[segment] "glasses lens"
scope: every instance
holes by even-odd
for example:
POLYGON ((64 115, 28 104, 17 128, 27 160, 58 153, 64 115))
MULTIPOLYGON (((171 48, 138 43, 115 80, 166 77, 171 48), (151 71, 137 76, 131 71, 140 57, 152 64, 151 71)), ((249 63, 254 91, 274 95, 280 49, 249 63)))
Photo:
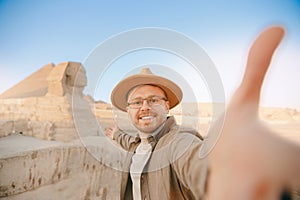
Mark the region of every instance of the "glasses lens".
POLYGON ((148 104, 151 105, 156 105, 160 103, 160 98, 156 97, 150 97, 148 100, 148 104))
POLYGON ((133 108, 138 108, 142 106, 143 102, 143 100, 141 99, 137 99, 133 100, 131 103, 128 104, 133 108))
POLYGON ((152 96, 150 97, 149 97, 145 99, 139 98, 135 99, 128 103, 129 107, 132 108, 141 108, 145 100, 146 100, 149 106, 155 105, 159 105, 161 102, 161 100, 165 100, 165 98, 156 96, 152 96))

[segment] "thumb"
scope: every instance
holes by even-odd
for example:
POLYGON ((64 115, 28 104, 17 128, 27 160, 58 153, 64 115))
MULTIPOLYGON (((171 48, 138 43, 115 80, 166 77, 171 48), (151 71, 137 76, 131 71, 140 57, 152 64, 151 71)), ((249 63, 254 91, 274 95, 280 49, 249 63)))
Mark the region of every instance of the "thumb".
POLYGON ((267 29, 260 34, 257 38, 252 45, 248 54, 248 59, 244 76, 241 84, 238 90, 240 99, 243 102, 250 103, 256 107, 258 107, 261 87, 266 73, 272 58, 272 56, 284 35, 284 29, 278 26, 274 26, 267 29))

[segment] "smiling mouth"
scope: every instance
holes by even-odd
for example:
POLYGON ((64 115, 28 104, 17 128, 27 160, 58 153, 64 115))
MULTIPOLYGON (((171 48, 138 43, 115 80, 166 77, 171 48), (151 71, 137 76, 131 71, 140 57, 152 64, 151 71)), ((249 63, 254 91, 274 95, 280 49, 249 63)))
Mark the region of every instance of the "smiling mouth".
POLYGON ((144 116, 139 118, 142 120, 150 120, 154 118, 153 116, 144 116))

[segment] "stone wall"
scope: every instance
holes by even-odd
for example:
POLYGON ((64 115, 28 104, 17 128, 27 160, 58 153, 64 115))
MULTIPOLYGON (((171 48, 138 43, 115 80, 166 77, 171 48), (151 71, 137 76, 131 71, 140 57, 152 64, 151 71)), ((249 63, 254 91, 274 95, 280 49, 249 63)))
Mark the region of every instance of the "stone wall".
MULTIPOLYGON (((52 141, 44 141, 27 136, 17 135, 11 135, 0 141, 0 149, 6 148, 0 154, 1 158, 0 163, 0 198, 14 200, 35 199, 119 199, 122 171, 113 168, 108 165, 109 162, 101 163, 101 160, 93 156, 88 150, 93 148, 95 152, 102 152, 97 155, 101 157, 107 155, 121 161, 119 152, 113 152, 109 150, 110 143, 105 138, 87 138, 84 146, 78 141, 66 144, 62 144, 52 141), (13 144, 19 144, 18 150, 14 149, 13 144), (100 155, 101 153, 106 155, 100 155)), ((110 163, 114 162, 112 158, 110 163)))
MULTIPOLYGON (((0 99, 0 120, 1 122, 0 137, 3 137, 15 132, 47 140, 68 141, 78 138, 78 137, 73 120, 71 104, 71 99, 67 96, 53 97, 48 96, 44 97, 36 97, 16 99, 0 99)), ((86 107, 86 112, 88 112, 89 107, 86 107)), ((96 135, 95 131, 92 135, 96 135)))

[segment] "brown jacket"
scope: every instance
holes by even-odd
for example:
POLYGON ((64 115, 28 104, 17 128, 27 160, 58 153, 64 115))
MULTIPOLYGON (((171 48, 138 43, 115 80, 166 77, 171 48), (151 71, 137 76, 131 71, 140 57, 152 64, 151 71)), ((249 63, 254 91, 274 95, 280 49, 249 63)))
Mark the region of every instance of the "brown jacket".
MULTIPOLYGON (((161 131, 154 137, 149 139, 153 149, 151 156, 148 161, 141 176, 141 191, 142 199, 150 199, 154 200, 159 199, 165 200, 174 199, 203 199, 204 195, 207 172, 207 160, 199 158, 199 153, 202 143, 202 138, 195 130, 179 127, 176 123, 174 117, 169 117, 161 131)), ((132 136, 120 131, 114 134, 114 138, 124 149, 128 151, 126 162, 128 166, 127 170, 123 174, 123 179, 121 185, 121 199, 133 199, 132 194, 132 184, 129 172, 130 164, 133 153, 140 142, 140 138, 132 136)))

